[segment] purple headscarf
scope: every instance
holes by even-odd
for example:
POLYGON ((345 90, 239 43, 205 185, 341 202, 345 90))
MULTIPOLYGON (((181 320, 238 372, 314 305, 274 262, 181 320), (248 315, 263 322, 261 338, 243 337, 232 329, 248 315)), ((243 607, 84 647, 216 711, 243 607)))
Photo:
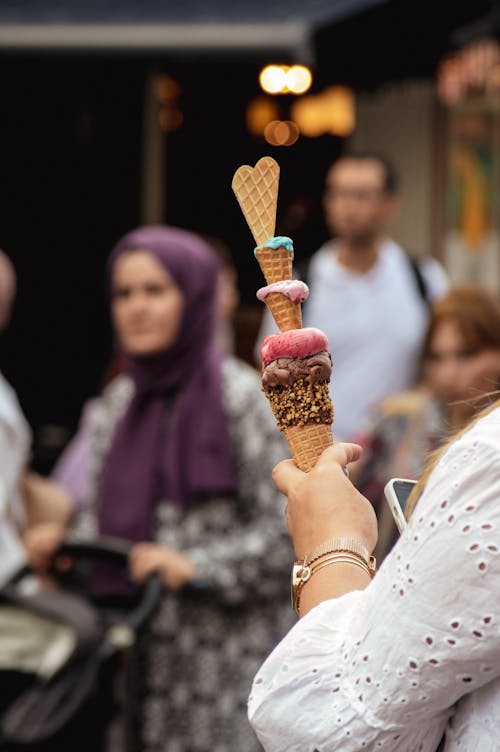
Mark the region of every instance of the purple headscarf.
POLYGON ((162 499, 186 507, 213 493, 233 493, 236 489, 236 477, 227 421, 222 405, 221 372, 222 356, 215 344, 215 301, 218 259, 208 245, 196 235, 174 227, 150 226, 136 229, 124 236, 113 249, 108 262, 110 281, 116 260, 125 252, 133 250, 148 251, 165 267, 183 292, 185 305, 180 332, 176 341, 168 350, 149 357, 128 357, 125 370, 132 377, 135 387, 134 396, 125 414, 117 425, 110 449, 105 460, 99 488, 98 511, 100 533, 136 541, 151 540, 154 505, 162 499))

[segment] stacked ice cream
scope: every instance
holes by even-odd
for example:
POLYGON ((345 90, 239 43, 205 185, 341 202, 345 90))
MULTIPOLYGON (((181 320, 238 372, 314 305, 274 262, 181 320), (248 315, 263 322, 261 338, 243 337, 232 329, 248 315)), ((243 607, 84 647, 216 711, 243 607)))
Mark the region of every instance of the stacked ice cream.
POLYGON ((332 365, 326 336, 318 329, 302 328, 301 303, 308 297, 308 287, 302 282, 292 279, 293 245, 289 237, 269 237, 274 230, 279 169, 275 161, 267 156, 258 162, 254 170, 246 165, 238 169, 233 180, 233 188, 258 246, 254 252, 268 285, 257 291, 257 297, 268 306, 280 330, 280 334, 272 335, 264 340, 261 350, 263 365, 263 389, 271 404, 279 428, 284 432, 293 457, 299 468, 307 472, 313 467, 322 451, 333 442, 332 432, 333 410, 328 388, 332 365))
POLYGON ((261 348, 263 367, 262 383, 264 391, 270 402, 279 427, 284 433, 296 464, 306 472, 312 468, 323 450, 333 442, 331 427, 333 420, 333 407, 330 399, 328 386, 332 365, 327 338, 321 330, 314 328, 304 328, 287 331, 266 337, 261 348))

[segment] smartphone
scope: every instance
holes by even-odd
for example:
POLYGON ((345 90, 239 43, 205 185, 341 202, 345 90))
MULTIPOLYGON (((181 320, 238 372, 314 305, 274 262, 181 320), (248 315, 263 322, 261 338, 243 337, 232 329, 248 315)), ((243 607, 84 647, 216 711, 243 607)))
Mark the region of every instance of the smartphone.
POLYGON ((417 481, 399 478, 392 478, 386 485, 384 489, 384 494, 394 519, 396 526, 401 534, 407 526, 407 522, 405 516, 406 505, 409 497, 417 481))

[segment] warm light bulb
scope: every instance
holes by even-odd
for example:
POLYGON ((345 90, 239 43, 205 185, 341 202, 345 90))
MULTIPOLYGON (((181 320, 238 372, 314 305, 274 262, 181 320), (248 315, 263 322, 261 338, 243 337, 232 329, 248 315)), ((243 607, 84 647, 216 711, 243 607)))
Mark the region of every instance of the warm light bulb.
POLYGON ((286 86, 291 93, 298 94, 303 94, 309 89, 312 83, 312 73, 307 67, 300 65, 294 65, 286 72, 286 86))
POLYGON ((259 78, 260 85, 263 90, 270 94, 275 94, 285 92, 287 87, 286 82, 286 76, 287 68, 283 66, 273 65, 267 65, 261 72, 259 78))

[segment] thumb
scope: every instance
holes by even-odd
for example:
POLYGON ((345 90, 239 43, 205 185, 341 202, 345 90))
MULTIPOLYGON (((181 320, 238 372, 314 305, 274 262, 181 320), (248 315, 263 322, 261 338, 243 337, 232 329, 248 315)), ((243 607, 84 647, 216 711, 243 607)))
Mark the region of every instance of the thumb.
POLYGON ((357 460, 361 457, 363 450, 361 446, 357 444, 344 442, 339 442, 323 451, 318 460, 315 467, 319 469, 330 466, 332 462, 340 465, 343 469, 348 464, 357 460))

